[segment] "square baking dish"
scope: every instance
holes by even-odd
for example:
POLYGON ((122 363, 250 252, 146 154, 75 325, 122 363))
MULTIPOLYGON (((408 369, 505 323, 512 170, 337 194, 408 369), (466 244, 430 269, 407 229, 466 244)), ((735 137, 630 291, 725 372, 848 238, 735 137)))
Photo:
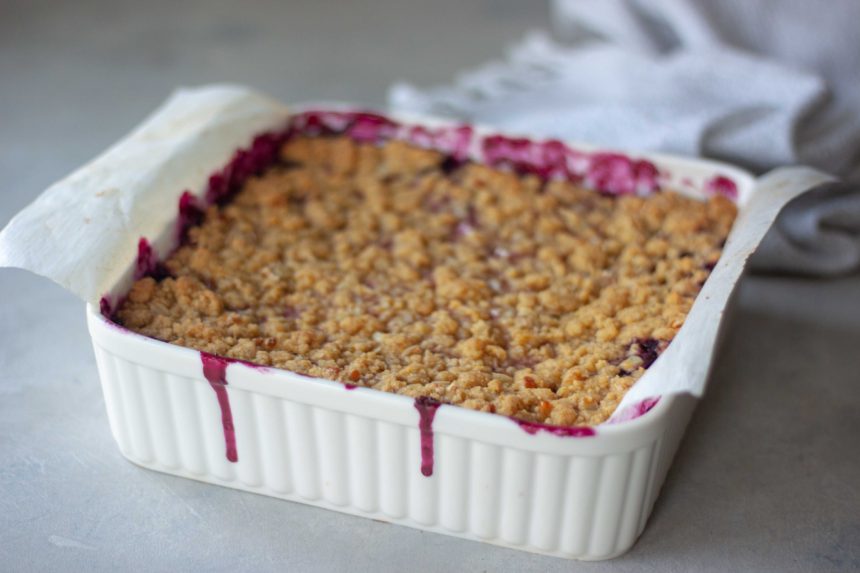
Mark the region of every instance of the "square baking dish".
MULTIPOLYGON (((124 295, 137 268, 151 263, 152 248, 163 254, 175 245, 176 229, 185 223, 178 217, 150 242, 102 301, 101 308, 87 304, 87 315, 111 430, 123 455, 138 465, 166 473, 430 531, 558 557, 591 560, 611 558, 627 551, 641 534, 697 400, 693 396, 676 394, 648 400, 595 428, 566 428, 520 423, 502 416, 451 406, 427 407, 410 398, 208 355, 132 333, 108 320, 112 303, 124 295)), ((645 193, 662 184, 692 196, 723 191, 742 204, 751 197, 755 181, 747 172, 721 163, 638 153, 635 159, 581 145, 543 142, 434 119, 359 112, 344 108, 312 106, 294 110, 288 125, 305 133, 347 132, 356 139, 401 138, 463 158, 561 178, 575 172, 585 183, 606 192, 645 193), (590 157, 604 160, 601 170, 588 171, 590 157)), ((669 347, 685 344, 683 328, 669 347)), ((654 364, 673 359, 665 354, 654 364)), ((707 366, 698 373, 704 383, 707 366)))

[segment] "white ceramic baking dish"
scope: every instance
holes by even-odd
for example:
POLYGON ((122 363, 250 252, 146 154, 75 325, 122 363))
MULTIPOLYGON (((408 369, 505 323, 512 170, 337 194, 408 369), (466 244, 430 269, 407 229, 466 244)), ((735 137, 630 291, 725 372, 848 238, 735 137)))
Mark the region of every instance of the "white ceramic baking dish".
MULTIPOLYGON (((280 370, 209 358, 207 375, 199 352, 137 335, 114 324, 91 304, 86 310, 112 432, 124 457, 143 467, 193 479, 436 532, 559 557, 594 560, 614 557, 628 550, 642 532, 696 401, 688 395, 665 396, 632 420, 572 431, 522 425, 505 417, 442 405, 431 418, 410 398, 303 376, 280 370)), ((706 183, 721 175, 731 177, 741 204, 753 193, 754 178, 737 168, 717 163, 656 155, 638 154, 658 167, 662 180, 685 192, 703 195, 706 183)), ((116 298, 126 289, 135 261, 129 261, 129 271, 111 294, 116 298)), ((162 247, 171 240, 172 227, 153 243, 162 247)), ((447 123, 422 118, 419 124, 437 128, 447 123)), ((475 140, 493 137, 484 129, 472 132, 475 140)), ((403 125, 415 125, 415 119, 392 116, 403 125)), ((683 344, 683 331, 672 344, 683 344)))

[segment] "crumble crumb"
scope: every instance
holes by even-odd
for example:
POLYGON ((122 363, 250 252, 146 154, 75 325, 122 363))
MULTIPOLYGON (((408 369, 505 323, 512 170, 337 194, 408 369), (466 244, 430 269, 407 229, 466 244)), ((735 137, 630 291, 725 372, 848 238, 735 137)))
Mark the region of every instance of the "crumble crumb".
POLYGON ((444 167, 445 155, 394 140, 379 146, 339 137, 298 137, 282 146, 279 162, 259 177, 251 178, 229 204, 209 206, 202 224, 189 230, 188 240, 163 263, 170 276, 137 280, 114 318, 133 331, 175 344, 233 358, 414 397, 427 396, 447 403, 530 421, 563 426, 600 424, 610 416, 623 396, 677 333, 720 251, 737 211, 732 203, 720 195, 703 202, 664 190, 648 197, 603 195, 564 181, 545 181, 469 162, 453 171, 444 167))

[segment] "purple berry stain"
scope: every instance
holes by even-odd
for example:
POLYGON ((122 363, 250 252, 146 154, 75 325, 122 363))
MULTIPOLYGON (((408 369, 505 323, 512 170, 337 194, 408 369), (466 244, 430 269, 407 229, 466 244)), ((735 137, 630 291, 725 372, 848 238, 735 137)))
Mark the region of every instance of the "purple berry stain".
POLYGON ((138 251, 134 278, 137 280, 148 276, 158 280, 162 279, 170 275, 166 268, 159 260, 157 255, 149 242, 145 237, 141 237, 138 242, 138 251))
POLYGON ((384 116, 375 113, 367 112, 359 112, 354 114, 351 125, 348 129, 350 136, 357 141, 368 143, 375 143, 382 139, 387 139, 394 136, 399 126, 397 123, 384 116))
POLYGON ((424 476, 429 477, 433 475, 434 455, 434 438, 432 426, 436 413, 441 404, 438 400, 428 397, 417 397, 414 402, 414 406, 419 414, 419 423, 421 454, 421 472, 424 476))
POLYGON ((177 223, 178 235, 178 241, 181 245, 187 239, 187 235, 190 228, 198 225, 203 221, 204 213, 204 209, 200 206, 197 198, 189 191, 186 191, 180 196, 179 203, 179 214, 177 223))
POLYGON ((717 175, 706 182, 705 187, 707 192, 714 194, 722 195, 731 200, 737 200, 738 196, 737 184, 731 179, 722 175, 717 175))
POLYGON ((616 153, 597 153, 591 156, 587 175, 587 179, 594 188, 602 192, 612 195, 635 194, 641 191, 650 192, 656 190, 657 186, 658 171, 654 165, 648 161, 632 159, 624 155, 616 153))
POLYGON ((286 140, 290 133, 286 132, 279 135, 271 133, 264 133, 256 136, 250 147, 236 151, 225 168, 210 175, 205 196, 207 204, 223 204, 233 196, 250 177, 258 175, 276 162, 280 145, 286 140))
POLYGON ((404 138, 411 143, 420 147, 435 149, 448 155, 448 159, 443 162, 442 170, 448 173, 459 167, 468 159, 470 146, 473 138, 473 130, 468 124, 449 127, 443 127, 436 129, 432 129, 421 126, 413 126, 408 129, 404 138))
POLYGON ((544 180, 560 178, 576 182, 583 179, 599 192, 610 195, 633 194, 649 194, 658 190, 660 173, 654 164, 646 160, 631 158, 623 154, 600 152, 589 154, 571 149, 558 140, 536 141, 524 138, 514 138, 501 135, 492 135, 484 138, 482 145, 484 159, 487 164, 493 166, 510 166, 516 173, 536 175, 544 180))
POLYGON ((643 361, 642 367, 646 369, 650 367, 658 357, 660 353, 660 341, 652 338, 645 339, 637 339, 633 341, 638 347, 635 354, 643 361))
POLYGON ((648 412, 659 402, 660 398, 659 396, 655 397, 647 398, 638 403, 633 406, 632 419, 638 418, 648 412))
POLYGON ((660 400, 660 396, 647 398, 626 408, 615 416, 614 414, 608 423, 613 424, 632 420, 642 416, 648 412, 656 406, 660 400))
POLYGON ((549 425, 537 422, 531 422, 514 418, 510 418, 515 422, 525 431, 529 434, 533 435, 541 431, 549 433, 561 437, 590 437, 596 434, 595 430, 591 427, 585 426, 574 426, 570 427, 549 425))
POLYGON ((144 277, 150 274, 157 264, 157 257, 147 239, 143 237, 141 237, 138 242, 136 269, 134 275, 136 280, 144 277))
POLYGON ((456 158, 451 155, 446 155, 440 165, 440 169, 443 173, 447 175, 451 175, 455 171, 465 164, 465 162, 456 158))
POLYGON ((110 320, 112 315, 112 306, 108 294, 101 297, 99 303, 99 307, 101 315, 106 318, 110 320))
POLYGON ((227 366, 235 360, 200 352, 204 376, 216 394, 220 409, 226 448, 226 457, 229 461, 234 463, 238 461, 238 456, 236 444, 235 429, 229 398, 226 389, 227 384, 226 375, 227 366))

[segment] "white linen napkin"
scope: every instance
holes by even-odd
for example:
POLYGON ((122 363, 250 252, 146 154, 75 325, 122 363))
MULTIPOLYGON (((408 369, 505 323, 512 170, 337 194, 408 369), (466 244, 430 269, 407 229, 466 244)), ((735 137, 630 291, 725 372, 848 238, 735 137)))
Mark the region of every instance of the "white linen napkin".
POLYGON ((738 0, 716 3, 703 0, 558 0, 553 7, 557 41, 542 32, 533 33, 510 50, 507 59, 462 74, 451 86, 421 89, 403 83, 393 86, 388 97, 394 110, 436 114, 496 126, 505 130, 583 141, 609 147, 661 151, 723 159, 761 172, 780 165, 803 162, 855 182, 823 186, 790 204, 751 262, 755 270, 825 275, 843 274, 860 268, 860 38, 855 25, 860 19, 860 3, 853 0, 835 0, 825 12, 819 4, 800 0, 738 0), (810 21, 816 21, 816 34, 808 30, 810 21))

